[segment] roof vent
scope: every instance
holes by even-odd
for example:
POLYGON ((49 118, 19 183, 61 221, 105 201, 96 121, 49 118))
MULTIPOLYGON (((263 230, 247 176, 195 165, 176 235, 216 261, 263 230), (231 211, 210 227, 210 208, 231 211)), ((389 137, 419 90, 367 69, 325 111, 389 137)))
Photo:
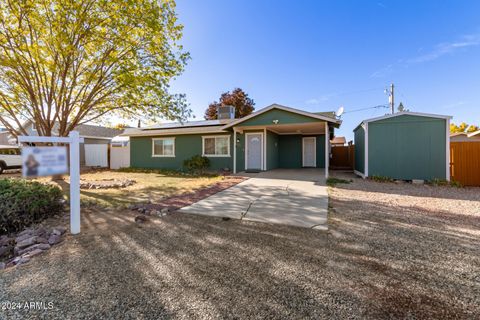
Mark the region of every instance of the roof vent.
POLYGON ((218 119, 222 120, 223 119, 234 119, 235 117, 235 110, 234 106, 228 105, 222 106, 224 105, 220 106, 219 106, 217 111, 218 115, 218 119))

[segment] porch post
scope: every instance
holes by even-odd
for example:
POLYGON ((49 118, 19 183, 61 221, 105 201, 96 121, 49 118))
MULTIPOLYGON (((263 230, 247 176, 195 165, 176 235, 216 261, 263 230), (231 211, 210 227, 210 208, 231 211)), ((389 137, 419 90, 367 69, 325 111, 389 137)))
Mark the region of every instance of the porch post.
POLYGON ((329 175, 329 131, 328 122, 325 122, 325 178, 328 179, 329 175))
POLYGON ((236 149, 237 133, 235 128, 232 130, 234 131, 233 140, 233 173, 235 174, 237 173, 236 166, 236 149))

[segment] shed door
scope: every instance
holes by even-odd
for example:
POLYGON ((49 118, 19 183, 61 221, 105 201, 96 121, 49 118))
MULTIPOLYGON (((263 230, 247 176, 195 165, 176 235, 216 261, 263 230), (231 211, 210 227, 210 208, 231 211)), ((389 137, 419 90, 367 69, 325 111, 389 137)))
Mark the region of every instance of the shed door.
POLYGON ((316 167, 316 138, 314 137, 305 137, 301 140, 303 140, 303 167, 316 167))
POLYGON ((95 167, 108 167, 108 144, 84 144, 85 152, 85 165, 95 167))
POLYGON ((246 152, 247 153, 246 158, 246 169, 262 170, 262 164, 263 156, 262 158, 263 145, 263 135, 260 133, 247 133, 246 136, 247 143, 246 152))

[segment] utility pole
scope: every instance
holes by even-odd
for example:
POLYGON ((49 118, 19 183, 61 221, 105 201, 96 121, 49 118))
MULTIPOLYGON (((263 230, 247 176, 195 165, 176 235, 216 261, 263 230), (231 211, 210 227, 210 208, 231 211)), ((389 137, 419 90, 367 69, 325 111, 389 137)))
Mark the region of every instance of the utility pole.
POLYGON ((389 102, 391 109, 391 114, 394 114, 394 84, 392 83, 390 87, 389 96, 389 102))

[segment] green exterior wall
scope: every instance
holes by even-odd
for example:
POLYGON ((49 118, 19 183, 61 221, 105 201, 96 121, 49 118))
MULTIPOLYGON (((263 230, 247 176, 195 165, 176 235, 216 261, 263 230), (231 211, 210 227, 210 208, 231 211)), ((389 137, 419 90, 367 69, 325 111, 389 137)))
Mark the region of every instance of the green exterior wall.
POLYGON ((439 179, 446 179, 446 120, 443 119, 409 115, 404 115, 368 123, 368 152, 369 176, 379 175, 403 180, 420 179, 426 180, 439 179))
MULTIPOLYGON (((302 138, 305 136, 299 135, 278 135, 279 147, 279 168, 302 168, 302 138)), ((316 139, 316 160, 317 168, 325 168, 325 135, 315 135, 316 139)))
POLYGON ((354 153, 355 164, 354 166, 355 170, 362 173, 363 175, 365 172, 365 130, 361 125, 354 130, 354 142, 355 146, 354 153))
POLYGON ((255 126, 272 125, 274 120, 278 120, 278 124, 308 123, 315 122, 319 122, 323 121, 313 118, 290 112, 282 110, 277 109, 273 109, 268 111, 238 124, 238 126, 255 126))
MULTIPOLYGON (((202 155, 202 136, 208 136, 208 134, 199 134, 195 135, 179 135, 175 136, 175 157, 152 157, 152 138, 162 138, 167 136, 157 137, 130 137, 130 155, 131 167, 138 168, 151 168, 160 169, 183 170, 183 161, 192 157, 195 155, 202 155)), ((209 157, 210 161, 210 170, 220 170, 226 167, 233 171, 233 151, 231 147, 230 153, 230 157, 209 157)), ((230 134, 231 146, 233 142, 233 134, 230 134)), ((214 135, 224 135, 222 134, 211 134, 214 135)))
POLYGON ((279 167, 279 140, 278 135, 272 132, 267 130, 267 153, 266 151, 267 157, 267 170, 269 170, 274 169, 279 167))

